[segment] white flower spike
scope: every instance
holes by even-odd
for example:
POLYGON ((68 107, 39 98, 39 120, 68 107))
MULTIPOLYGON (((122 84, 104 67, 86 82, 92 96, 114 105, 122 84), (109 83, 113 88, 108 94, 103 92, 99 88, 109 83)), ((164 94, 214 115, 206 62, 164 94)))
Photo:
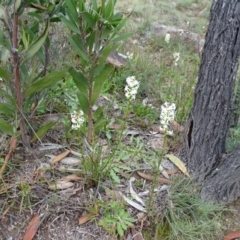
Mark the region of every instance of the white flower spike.
POLYGON ((126 98, 130 100, 130 101, 135 99, 136 97, 137 92, 139 87, 139 83, 136 79, 135 76, 131 76, 126 79, 127 84, 124 89, 126 98))
POLYGON ((169 44, 170 40, 170 34, 168 33, 166 33, 165 40, 165 42, 169 44))
POLYGON ((175 52, 174 54, 173 52, 174 64, 176 66, 177 66, 180 58, 180 53, 179 52, 175 52))
POLYGON ((166 102, 162 105, 161 106, 160 123, 160 130, 164 131, 165 132, 169 135, 173 135, 173 132, 168 129, 169 127, 169 123, 174 120, 175 116, 176 105, 173 103, 171 104, 167 102, 166 102))
POLYGON ((84 114, 82 110, 78 110, 80 111, 74 111, 71 113, 72 129, 75 130, 80 129, 84 122, 84 114))

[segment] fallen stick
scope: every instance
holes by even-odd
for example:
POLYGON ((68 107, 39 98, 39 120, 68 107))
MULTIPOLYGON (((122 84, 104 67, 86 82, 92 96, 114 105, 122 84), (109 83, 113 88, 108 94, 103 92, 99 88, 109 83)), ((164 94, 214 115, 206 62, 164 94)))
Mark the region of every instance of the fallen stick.
POLYGON ((12 153, 15 151, 17 143, 17 138, 15 137, 11 139, 10 144, 10 148, 8 153, 5 157, 4 162, 0 170, 0 178, 2 178, 2 175, 5 170, 5 169, 10 158, 12 153))

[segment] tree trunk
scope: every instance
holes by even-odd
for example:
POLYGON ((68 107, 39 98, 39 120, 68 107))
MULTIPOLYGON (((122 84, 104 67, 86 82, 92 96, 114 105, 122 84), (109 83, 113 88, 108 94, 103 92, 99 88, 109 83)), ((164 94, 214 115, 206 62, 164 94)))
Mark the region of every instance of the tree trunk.
MULTIPOLYGON (((236 198, 240 193, 239 187, 233 187, 234 183, 233 175, 240 182, 240 171, 237 176, 237 170, 240 165, 240 154, 238 162, 235 152, 227 157, 230 158, 222 161, 223 154, 226 152, 226 141, 231 122, 234 86, 236 75, 238 68, 238 62, 240 51, 240 0, 214 0, 212 6, 210 16, 210 21, 206 37, 199 71, 198 82, 195 90, 194 103, 190 113, 184 135, 184 159, 189 170, 197 180, 203 183, 202 197, 205 199, 218 200, 227 200, 230 198, 236 198), (221 187, 217 190, 221 191, 221 194, 215 192, 215 187, 221 182, 221 187), (236 193, 227 194, 226 198, 220 199, 229 191, 235 191, 236 193), (229 161, 233 161, 235 168, 231 167, 229 161), (223 175, 228 182, 222 179, 223 175), (207 192, 210 188, 212 191, 207 192)), ((236 152, 240 153, 239 148, 236 152)))

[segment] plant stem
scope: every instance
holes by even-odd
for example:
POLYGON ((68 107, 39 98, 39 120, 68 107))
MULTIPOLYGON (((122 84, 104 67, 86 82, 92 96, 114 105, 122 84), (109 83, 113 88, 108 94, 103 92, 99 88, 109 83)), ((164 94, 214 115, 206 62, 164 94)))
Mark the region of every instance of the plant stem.
POLYGON ((91 104, 92 100, 92 96, 93 86, 91 82, 89 85, 89 92, 88 99, 89 103, 88 118, 88 129, 87 140, 90 145, 92 145, 93 137, 93 115, 92 102, 91 104))
POLYGON ((21 91, 20 77, 19 64, 18 45, 18 26, 19 22, 18 19, 18 13, 14 11, 13 31, 12 38, 12 52, 11 50, 13 60, 14 76, 14 80, 15 92, 17 101, 18 111, 20 119, 19 128, 20 126, 20 132, 22 140, 23 145, 29 149, 31 148, 27 137, 27 133, 24 119, 23 114, 23 101, 21 91))

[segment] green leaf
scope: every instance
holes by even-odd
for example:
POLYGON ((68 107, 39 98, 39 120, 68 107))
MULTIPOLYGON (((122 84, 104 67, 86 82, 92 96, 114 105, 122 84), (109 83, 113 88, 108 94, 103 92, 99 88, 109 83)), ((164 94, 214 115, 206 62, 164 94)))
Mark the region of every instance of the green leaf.
POLYGON ((124 34, 120 35, 122 36, 117 37, 112 40, 113 43, 116 43, 123 40, 127 39, 133 35, 133 33, 126 33, 124 34))
POLYGON ((15 3, 14 7, 14 11, 17 12, 21 4, 21 0, 16 0, 15 3))
POLYGON ((124 237, 123 236, 124 233, 121 225, 118 221, 117 226, 117 231, 120 236, 120 237, 124 237))
POLYGON ((75 84, 81 93, 82 93, 86 96, 88 96, 88 90, 87 86, 88 84, 86 79, 83 74, 79 72, 72 68, 71 70, 70 68, 70 73, 73 78, 73 80, 75 84))
POLYGON ((6 71, 8 70, 6 70, 0 66, 0 77, 7 80, 11 80, 11 75, 6 71))
POLYGON ((15 131, 14 132, 14 127, 10 124, 4 120, 2 119, 0 119, 0 131, 6 132, 5 133, 10 135, 13 136, 15 131))
POLYGON ((92 33, 91 31, 89 37, 87 37, 86 42, 90 53, 91 52, 92 52, 95 41, 96 35, 96 31, 92 31, 92 33))
POLYGON ((14 98, 5 91, 1 89, 0 90, 0 96, 4 96, 11 104, 15 109, 16 107, 16 102, 14 98))
POLYGON ((80 57, 87 62, 89 61, 89 59, 87 55, 84 50, 83 45, 80 39, 76 37, 78 36, 76 35, 72 36, 69 36, 68 38, 69 42, 80 57))
POLYGON ((47 20, 46 28, 45 29, 43 33, 35 42, 30 45, 26 53, 25 57, 20 64, 21 65, 28 60, 34 56, 39 50, 44 43, 47 37, 48 32, 49 28, 49 20, 47 20))
POLYGON ((51 128, 57 123, 55 122, 49 122, 45 124, 40 127, 31 140, 31 142, 33 142, 37 140, 37 139, 41 139, 49 130, 51 128))
POLYGON ((29 35, 27 35, 23 27, 22 28, 22 34, 21 35, 22 39, 25 49, 28 49, 29 43, 29 35))
POLYGON ((111 170, 110 171, 110 175, 115 182, 116 183, 120 184, 118 183, 120 183, 120 179, 119 178, 116 174, 115 171, 111 170))
POLYGON ((74 22, 72 22, 68 19, 65 17, 61 16, 59 17, 61 20, 69 29, 78 34, 80 34, 80 32, 78 28, 74 22))
POLYGON ((128 19, 126 18, 122 19, 122 20, 114 30, 112 35, 111 38, 112 39, 117 35, 124 26, 126 23, 128 19))
POLYGON ((88 115, 89 105, 88 99, 87 98, 84 94, 80 93, 81 94, 78 94, 79 103, 82 110, 86 115, 88 115))
POLYGON ((104 19, 108 20, 108 19, 112 17, 114 13, 114 9, 115 1, 113 0, 109 0, 105 8, 105 12, 104 10, 103 15, 104 19))
POLYGON ((65 2, 70 14, 73 18, 74 20, 77 24, 78 26, 80 22, 79 20, 78 15, 76 8, 77 8, 75 2, 76 4, 76 1, 68 0, 65 1, 65 2))
POLYGON ((81 15, 83 19, 83 21, 85 21, 92 30, 95 26, 95 22, 91 15, 87 12, 82 12, 81 15))
POLYGON ((7 37, 6 39, 6 37, 3 32, 3 31, 0 30, 0 45, 7 49, 7 50, 11 51, 11 45, 8 39, 7 37))
POLYGON ((29 96, 34 94, 38 92, 40 92, 46 89, 47 88, 51 87, 54 85, 65 76, 68 70, 68 68, 64 68, 66 69, 62 69, 62 70, 50 73, 44 77, 35 82, 26 90, 25 95, 25 96, 29 96))
POLYGON ((93 88, 92 103, 93 104, 95 103, 99 96, 101 92, 104 81, 106 80, 112 70, 112 67, 110 65, 106 65, 102 72, 98 75, 94 82, 93 88))
POLYGON ((0 103, 0 113, 2 113, 8 116, 12 115, 14 112, 14 106, 8 103, 0 103))
MULTIPOLYGON (((98 61, 99 65, 105 63, 107 58, 112 51, 118 47, 118 45, 116 44, 109 44, 101 50, 100 54, 101 54, 99 59, 98 61)), ((95 76, 97 75, 95 74, 94 74, 95 76)))
POLYGON ((104 106, 100 106, 102 107, 98 107, 97 109, 93 114, 94 121, 95 119, 97 121, 100 116, 100 119, 104 109, 104 106))

